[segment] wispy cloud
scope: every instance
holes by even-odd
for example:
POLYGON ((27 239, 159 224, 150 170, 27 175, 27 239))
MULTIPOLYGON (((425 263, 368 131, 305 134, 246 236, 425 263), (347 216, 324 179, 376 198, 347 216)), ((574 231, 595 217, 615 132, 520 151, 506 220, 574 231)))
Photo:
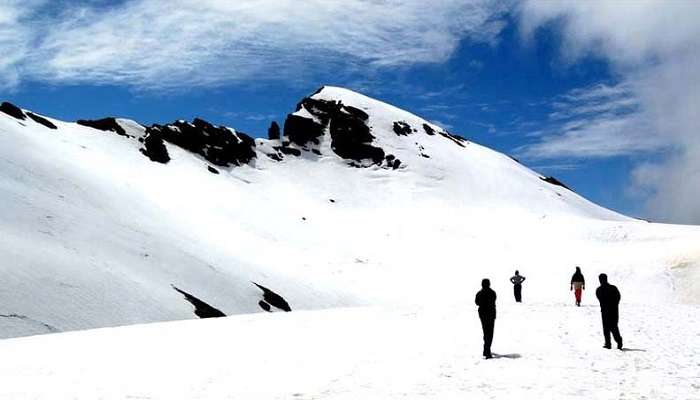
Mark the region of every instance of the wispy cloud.
POLYGON ((554 163, 550 164, 545 164, 531 166, 533 170, 540 171, 570 171, 580 169, 583 165, 580 163, 554 163))
POLYGON ((595 158, 636 155, 642 153, 656 151, 665 147, 666 143, 654 134, 647 115, 641 110, 639 101, 626 85, 622 83, 617 85, 598 84, 590 87, 575 89, 559 97, 549 105, 553 111, 549 113, 549 121, 543 121, 540 129, 530 133, 538 141, 520 147, 516 151, 519 156, 531 159, 584 158, 595 158))
POLYGON ((537 40, 537 30, 546 27, 557 29, 563 39, 562 53, 565 63, 574 63, 584 57, 593 56, 608 61, 620 84, 586 88, 570 93, 561 106, 555 104, 550 118, 554 126, 541 132, 539 141, 520 150, 534 158, 604 157, 639 154, 662 148, 669 149, 658 162, 647 162, 637 165, 632 174, 635 186, 629 191, 644 192, 647 196, 650 216, 669 221, 700 223, 700 136, 700 8, 700 2, 692 1, 667 2, 640 0, 632 2, 576 1, 547 2, 528 0, 520 3, 520 28, 527 40, 537 40))
POLYGON ((0 88, 11 88, 16 86, 22 77, 21 71, 23 62, 29 54, 32 44, 35 39, 37 32, 28 26, 28 20, 46 1, 34 0, 5 0, 0 5, 0 88))
MULTIPOLYGON (((0 7, 0 24, 4 14, 8 15, 8 29, 0 27, 3 39, 15 36, 10 34, 20 24, 34 43, 31 54, 21 50, 22 44, 0 39, 0 52, 14 55, 10 63, 15 70, 14 80, 22 79, 61 83, 117 84, 145 88, 212 86, 249 81, 299 78, 323 70, 328 71, 358 68, 392 68, 443 62, 451 56, 462 39, 478 42, 493 42, 504 25, 502 18, 507 7, 494 0, 450 0, 433 3, 415 0, 397 1, 347 0, 343 1, 247 0, 236 1, 216 0, 131 0, 107 7, 90 2, 81 2, 54 16, 50 23, 23 23, 19 10, 25 7, 17 0, 0 7)), ((0 63, 0 73, 6 78, 12 69, 0 63)))

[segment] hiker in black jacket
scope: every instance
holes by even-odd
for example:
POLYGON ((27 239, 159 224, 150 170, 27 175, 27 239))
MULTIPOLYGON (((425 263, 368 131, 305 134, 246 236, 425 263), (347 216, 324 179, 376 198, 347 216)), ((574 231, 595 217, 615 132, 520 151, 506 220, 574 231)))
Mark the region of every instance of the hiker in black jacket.
POLYGON ((524 276, 520 275, 518 270, 516 270, 515 275, 510 278, 511 283, 514 285, 514 293, 515 301, 517 302, 521 302, 522 300, 522 284, 525 280, 526 278, 524 276))
POLYGON ((478 307, 478 314, 482 324, 484 344, 483 351, 483 356, 488 359, 492 358, 491 350, 491 346, 493 338, 496 313, 496 294, 490 287, 490 283, 489 279, 483 279, 481 284, 482 288, 476 295, 475 302, 478 307))
POLYGON ((617 344, 617 348, 622 350, 623 344, 621 336, 619 332, 618 325, 619 316, 618 307, 621 297, 620 293, 616 286, 609 284, 607 279, 607 275, 603 273, 599 275, 600 287, 597 288, 596 295, 600 303, 602 318, 603 330, 605 342, 604 347, 610 350, 611 346, 610 334, 612 334, 617 344))

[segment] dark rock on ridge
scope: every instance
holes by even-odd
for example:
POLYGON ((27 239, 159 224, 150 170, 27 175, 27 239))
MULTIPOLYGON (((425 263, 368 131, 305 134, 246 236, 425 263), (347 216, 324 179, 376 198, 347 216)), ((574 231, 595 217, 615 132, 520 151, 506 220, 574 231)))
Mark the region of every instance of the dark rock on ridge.
POLYGON ((271 312, 271 308, 270 304, 269 304, 263 300, 260 300, 258 303, 259 306, 264 310, 268 312, 271 312))
POLYGON ((310 143, 319 144, 318 138, 324 135, 324 125, 318 123, 312 119, 290 114, 287 118, 284 124, 284 135, 290 142, 302 147, 306 147, 310 143))
POLYGON ((392 154, 389 154, 385 156, 385 161, 387 166, 393 169, 398 169, 401 164, 401 160, 397 158, 392 154))
POLYGON ((341 102, 315 99, 311 98, 305 98, 297 106, 297 111, 304 109, 316 118, 314 119, 290 114, 285 122, 284 135, 290 142, 307 149, 311 145, 319 144, 319 138, 324 134, 327 127, 331 137, 331 147, 336 154, 342 158, 359 162, 370 158, 374 164, 381 164, 384 158, 384 152, 381 148, 370 145, 375 140, 366 121, 369 117, 365 112, 357 108, 343 105, 341 102))
POLYGON ((301 151, 297 149, 289 147, 281 147, 280 146, 279 151, 286 155, 301 156, 301 151))
POLYGON ((57 129, 57 126, 45 118, 31 112, 27 112, 26 115, 36 122, 50 129, 57 129))
POLYGON ((466 139, 458 135, 452 134, 448 132, 444 131, 437 132, 437 131, 427 124, 423 124, 423 128, 426 133, 431 136, 437 133, 446 138, 450 140, 461 147, 465 147, 465 143, 467 143, 466 139))
POLYGON ((170 161, 169 154, 165 145, 160 131, 152 131, 147 133, 143 141, 145 146, 140 151, 152 161, 162 163, 164 164, 170 161))
POLYGON ((461 147, 465 147, 464 143, 468 142, 467 141, 466 139, 458 135, 452 134, 448 132, 439 132, 440 135, 452 141, 461 147))
POLYGON ((555 178, 551 176, 549 177, 540 177, 540 179, 544 181, 553 185, 559 186, 567 189, 568 190, 572 191, 570 188, 560 181, 555 178))
POLYGON ((119 125, 114 117, 108 117, 103 119, 93 120, 80 120, 76 121, 77 124, 85 126, 104 131, 111 131, 116 133, 120 135, 130 137, 120 125, 119 125))
POLYGON ((408 123, 407 123, 403 121, 395 121, 393 124, 393 130, 397 135, 402 136, 406 136, 414 132, 413 131, 411 127, 408 123))
POLYGON ((280 128, 276 121, 273 121, 268 129, 268 139, 273 140, 279 140, 280 138, 280 128))
POLYGON ((221 311, 211 306, 203 301, 188 293, 180 289, 173 285, 171 285, 173 289, 182 294, 188 302, 190 302, 195 308, 194 312, 198 317, 203 318, 210 318, 225 317, 226 315, 221 311))
MULTIPOLYGON (((256 286, 263 291, 263 301, 279 309, 283 310, 287 312, 291 311, 291 307, 289 305, 286 300, 279 295, 269 289, 254 282, 251 282, 256 286)), ((263 308, 265 307, 259 303, 263 308)))
POLYGON ((13 118, 21 120, 25 120, 26 116, 22 110, 18 107, 11 103, 7 102, 3 102, 0 106, 0 112, 2 112, 13 117, 13 118))
POLYGON ((158 132, 162 136, 163 140, 200 155, 213 164, 221 167, 238 166, 248 163, 256 157, 254 140, 248 135, 242 132, 234 132, 228 128, 221 126, 215 126, 199 118, 195 118, 192 123, 182 121, 178 121, 172 124, 163 126, 159 125, 154 125, 146 129, 148 135, 158 132))

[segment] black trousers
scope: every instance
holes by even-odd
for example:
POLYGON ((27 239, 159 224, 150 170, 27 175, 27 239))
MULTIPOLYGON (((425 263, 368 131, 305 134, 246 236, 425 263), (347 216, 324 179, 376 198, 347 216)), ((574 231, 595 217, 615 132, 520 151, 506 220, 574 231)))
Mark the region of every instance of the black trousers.
POLYGON ((613 315, 603 314, 602 316, 603 330, 605 342, 606 347, 611 345, 611 334, 618 345, 622 345, 622 339, 619 331, 618 324, 618 315, 613 315))
POLYGON ((480 317, 483 333, 484 346, 483 347, 483 356, 491 356, 491 346, 493 339, 495 320, 495 318, 484 317, 480 317))
POLYGON ((521 302, 522 285, 520 284, 514 284, 514 294, 516 302, 521 302))

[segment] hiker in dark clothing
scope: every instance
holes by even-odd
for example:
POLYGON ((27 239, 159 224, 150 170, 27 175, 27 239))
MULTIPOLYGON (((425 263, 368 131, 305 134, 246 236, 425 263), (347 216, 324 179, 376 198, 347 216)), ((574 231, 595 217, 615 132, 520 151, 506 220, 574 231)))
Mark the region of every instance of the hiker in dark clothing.
POLYGON ((618 307, 621 297, 617 287, 608 283, 607 276, 605 273, 599 275, 600 287, 597 288, 596 295, 600 303, 602 318, 603 330, 605 342, 604 347, 610 350, 611 346, 610 334, 612 334, 617 344, 617 348, 622 350, 623 344, 618 327, 618 322, 619 318, 618 307))
POLYGON ((488 359, 492 358, 491 350, 491 346, 493 338, 496 313, 496 294, 490 287, 490 283, 489 279, 482 279, 482 288, 476 295, 475 302, 478 307, 478 314, 482 324, 484 344, 483 351, 483 356, 488 359))
POLYGON ((525 277, 520 275, 518 270, 516 270, 515 275, 510 278, 511 283, 514 285, 514 293, 515 301, 517 302, 521 302, 522 287, 522 283, 524 282, 526 278, 525 277))
POLYGON ((571 281, 570 290, 574 290, 575 297, 576 301, 576 305, 580 307, 582 294, 582 290, 585 290, 585 280, 580 268, 577 265, 575 273, 572 276, 571 281))

